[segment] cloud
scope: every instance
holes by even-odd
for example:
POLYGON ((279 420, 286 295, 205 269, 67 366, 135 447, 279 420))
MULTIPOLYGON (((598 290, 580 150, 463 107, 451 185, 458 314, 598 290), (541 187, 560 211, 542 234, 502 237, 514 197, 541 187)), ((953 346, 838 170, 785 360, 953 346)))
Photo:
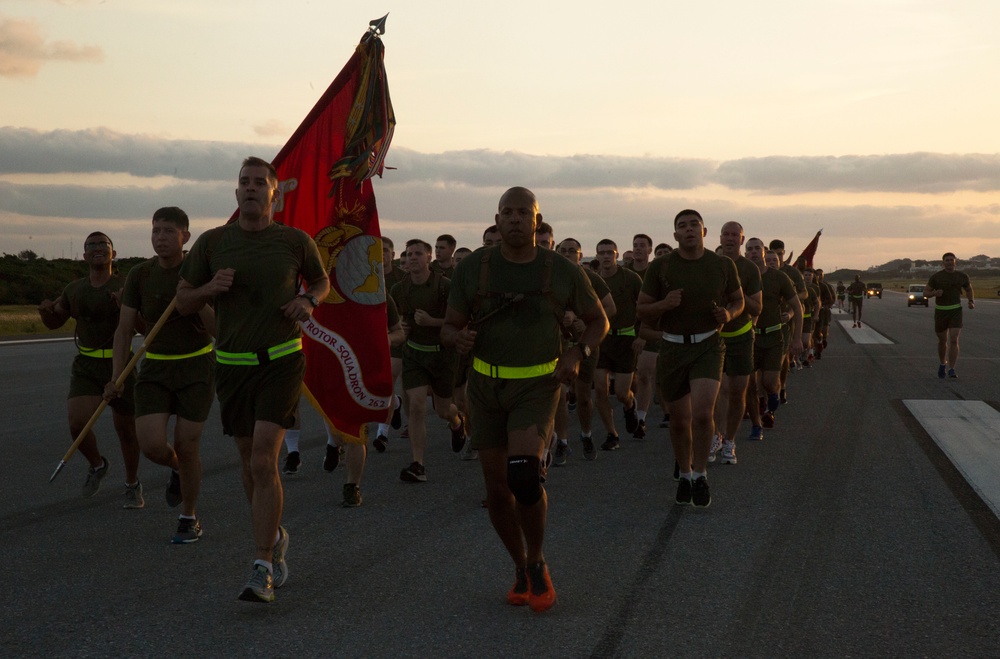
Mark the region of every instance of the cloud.
POLYGON ((775 156, 734 160, 720 163, 714 181, 729 188, 775 194, 827 191, 940 193, 959 190, 994 191, 1000 188, 1000 154, 956 154, 913 153, 888 155, 801 157, 775 156))
POLYGON ((28 185, 0 182, 0 210, 22 215, 73 218, 86 218, 121 219, 150 216, 155 209, 164 206, 181 206, 191 215, 221 216, 230 214, 236 207, 234 192, 235 182, 228 183, 212 181, 203 183, 184 182, 180 184, 156 188, 133 186, 95 187, 64 185, 28 185))
POLYGON ((153 136, 122 134, 106 128, 96 128, 76 131, 62 130, 43 132, 25 128, 3 127, 0 131, 0 173, 28 173, 39 174, 72 172, 76 173, 107 172, 124 173, 140 177, 167 176, 193 181, 216 180, 235 180, 238 163, 248 155, 259 154, 265 158, 277 153, 279 147, 222 142, 165 139, 153 136))
POLYGON ((34 21, 0 17, 0 77, 34 77, 44 63, 51 61, 90 62, 99 62, 103 60, 103 50, 97 46, 78 45, 70 41, 46 42, 38 23, 34 21))
MULTIPOLYGON (((557 157, 485 150, 455 151, 431 154, 394 146, 386 164, 396 168, 375 182, 382 231, 398 242, 451 232, 463 246, 478 246, 483 230, 492 223, 500 194, 511 185, 527 185, 537 193, 545 219, 555 227, 557 238, 574 236, 590 255, 598 239, 609 237, 626 245, 635 232, 648 233, 657 242, 672 242, 672 215, 682 208, 696 208, 705 216, 711 243, 724 221, 739 220, 751 236, 782 239, 798 252, 819 228, 825 229, 819 254, 826 264, 866 267, 900 257, 937 258, 944 247, 960 253, 1000 253, 997 225, 1000 206, 987 197, 944 195, 928 204, 926 194, 911 203, 905 193, 1000 189, 1000 156, 931 154, 829 157, 774 157, 717 162, 708 160, 584 155, 557 157), (780 203, 751 193, 787 195, 780 203), (891 203, 869 192, 896 192, 891 203), (832 193, 825 196, 794 197, 800 191, 832 193)), ((131 256, 149 253, 148 217, 159 206, 178 205, 190 214, 194 228, 221 224, 234 208, 233 190, 239 163, 248 154, 273 157, 279 146, 167 139, 154 136, 124 134, 103 128, 75 131, 39 131, 5 126, 0 133, 0 251, 15 253, 29 248, 52 257, 60 254, 81 230, 104 226, 113 229, 120 255, 131 256)))
POLYGON ((257 124, 252 127, 253 131, 258 135, 262 137, 287 137, 290 133, 282 123, 275 119, 271 119, 261 124, 257 124))
POLYGON ((473 150, 426 154, 403 148, 392 148, 387 164, 398 169, 387 176, 402 182, 426 182, 443 181, 478 186, 512 185, 513 181, 540 188, 638 188, 651 187, 666 190, 692 189, 709 183, 715 167, 713 161, 694 159, 650 158, 599 155, 543 156, 486 150, 473 150))

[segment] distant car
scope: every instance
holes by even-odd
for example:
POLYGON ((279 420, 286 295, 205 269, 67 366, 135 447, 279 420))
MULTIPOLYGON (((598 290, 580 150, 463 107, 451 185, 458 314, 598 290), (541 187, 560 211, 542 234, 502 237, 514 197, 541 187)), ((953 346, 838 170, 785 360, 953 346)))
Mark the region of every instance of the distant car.
POLYGON ((908 307, 916 304, 917 305, 929 306, 929 299, 924 296, 925 285, 921 284, 913 284, 908 286, 907 303, 908 307))
POLYGON ((880 299, 882 298, 883 288, 881 283, 869 283, 867 290, 867 297, 871 297, 876 296, 880 299))

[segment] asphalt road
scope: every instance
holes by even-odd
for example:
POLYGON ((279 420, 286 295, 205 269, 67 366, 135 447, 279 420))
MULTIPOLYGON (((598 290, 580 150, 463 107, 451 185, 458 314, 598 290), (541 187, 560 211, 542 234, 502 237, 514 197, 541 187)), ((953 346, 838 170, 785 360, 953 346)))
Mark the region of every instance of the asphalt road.
POLYGON ((997 408, 999 303, 983 302, 966 316, 958 380, 937 380, 931 309, 907 308, 902 295, 890 293, 865 303, 864 320, 892 344, 855 344, 836 322, 828 349, 813 369, 794 372, 776 426, 761 443, 738 442, 738 466, 711 465, 712 506, 704 512, 673 506, 672 458, 666 432, 654 424, 643 442, 623 436, 623 449, 586 463, 574 434, 569 465, 549 471, 550 508, 546 552, 560 602, 544 615, 504 604, 513 570, 485 515, 479 463, 459 461, 450 451, 444 423, 432 421, 427 484, 402 484, 397 474, 409 461, 408 446, 395 436, 386 454, 370 453, 361 509, 340 508, 343 467, 328 475, 321 468, 325 438, 317 417, 308 410, 302 443, 305 465, 297 478, 285 482, 285 524, 290 532, 290 580, 270 607, 236 601, 252 557, 248 509, 239 482, 236 452, 213 412, 203 438, 204 481, 199 510, 206 531, 202 541, 186 547, 169 545, 177 513, 162 501, 167 471, 144 460, 141 467, 147 502, 145 510, 122 510, 120 455, 107 417, 98 424, 99 443, 113 466, 101 492, 90 501, 78 497, 86 466, 77 455, 51 485, 47 481, 70 441, 64 413, 72 343, 0 345, 4 407, 0 441, 8 460, 0 484, 0 538, 7 574, 0 610, 0 643, 6 656, 162 656, 171 654, 371 657, 375 656, 578 657, 721 656, 996 656, 1000 643, 1000 523, 909 411, 904 400, 982 400, 997 408))

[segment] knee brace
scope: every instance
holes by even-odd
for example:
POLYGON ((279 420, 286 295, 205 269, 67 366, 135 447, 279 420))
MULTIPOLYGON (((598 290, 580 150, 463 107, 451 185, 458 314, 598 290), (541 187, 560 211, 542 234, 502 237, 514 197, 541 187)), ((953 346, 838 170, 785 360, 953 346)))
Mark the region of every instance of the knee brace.
POLYGON ((540 480, 540 460, 534 456, 513 456, 508 458, 507 476, 508 486, 517 501, 523 505, 529 506, 535 504, 541 499, 543 492, 540 480))

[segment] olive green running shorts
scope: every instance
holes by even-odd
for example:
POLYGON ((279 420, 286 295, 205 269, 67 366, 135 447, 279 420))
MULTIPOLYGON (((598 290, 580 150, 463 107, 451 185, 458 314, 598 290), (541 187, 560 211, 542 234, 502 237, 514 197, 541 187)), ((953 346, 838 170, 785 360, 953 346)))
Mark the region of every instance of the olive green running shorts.
POLYGON ((135 385, 135 401, 136 417, 152 414, 175 414, 180 418, 196 422, 204 422, 208 417, 214 398, 215 359, 212 353, 179 360, 156 360, 147 358, 143 360, 135 385))
POLYGON ((469 374, 468 396, 473 423, 471 446, 475 449, 501 448, 507 445, 509 431, 526 429, 532 426, 537 426, 540 440, 550 437, 560 393, 560 383, 550 374, 526 379, 508 379, 492 378, 472 369, 469 374))
POLYGON ((705 379, 721 380, 725 349, 723 339, 717 333, 701 342, 693 344, 681 344, 663 340, 660 356, 657 362, 657 385, 664 399, 668 402, 680 400, 690 393, 690 380, 705 379))
POLYGON ((237 437, 252 437, 256 421, 267 421, 287 429, 294 425, 300 397, 305 369, 305 358, 301 350, 262 365, 250 366, 216 364, 216 387, 219 400, 224 434, 237 437))
MULTIPOLYGON (((72 367, 68 399, 84 396, 94 396, 103 397, 106 384, 112 381, 113 365, 111 358, 90 357, 79 354, 75 357, 72 367)), ((121 396, 111 401, 109 405, 114 411, 127 416, 133 416, 135 411, 134 398, 134 391, 135 377, 134 372, 126 378, 121 396)))

